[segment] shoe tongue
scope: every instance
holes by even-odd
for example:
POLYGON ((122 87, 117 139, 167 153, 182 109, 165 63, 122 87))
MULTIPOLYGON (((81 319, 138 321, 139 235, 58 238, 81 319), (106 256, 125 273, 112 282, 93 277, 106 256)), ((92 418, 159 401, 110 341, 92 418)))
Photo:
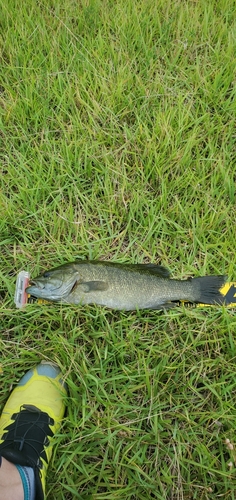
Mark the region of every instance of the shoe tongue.
POLYGON ((4 429, 4 433, 1 439, 0 448, 0 455, 10 462, 16 465, 32 467, 34 469, 36 485, 36 495, 35 500, 44 500, 45 497, 41 477, 41 469, 43 466, 43 460, 46 464, 48 461, 45 449, 49 442, 48 437, 53 437, 53 432, 50 426, 54 425, 54 420, 46 413, 31 405, 23 405, 20 412, 11 416, 11 423, 4 429))
POLYGON ((6 447, 1 452, 1 456, 10 462, 17 465, 33 467, 35 466, 35 463, 32 463, 28 457, 21 451, 12 449, 12 447, 6 447))
POLYGON ((47 458, 44 447, 48 445, 48 437, 53 435, 52 429, 48 426, 53 425, 53 420, 45 413, 35 407, 24 405, 19 413, 11 416, 13 421, 5 430, 6 434, 2 436, 3 441, 0 446, 0 451, 2 456, 13 463, 25 466, 36 467, 40 469, 42 467, 41 458, 47 462, 47 458))

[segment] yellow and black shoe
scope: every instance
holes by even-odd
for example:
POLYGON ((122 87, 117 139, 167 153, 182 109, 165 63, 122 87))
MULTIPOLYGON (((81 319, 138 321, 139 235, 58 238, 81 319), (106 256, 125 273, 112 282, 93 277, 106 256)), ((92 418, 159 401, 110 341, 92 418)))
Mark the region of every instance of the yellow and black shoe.
POLYGON ((32 467, 35 473, 36 496, 36 500, 44 500, 45 496, 45 490, 46 474, 53 447, 54 436, 58 431, 64 415, 65 407, 66 386, 62 379, 62 375, 60 369, 54 364, 47 362, 43 362, 26 373, 12 392, 3 410, 0 420, 0 455, 9 461, 17 465, 32 467))

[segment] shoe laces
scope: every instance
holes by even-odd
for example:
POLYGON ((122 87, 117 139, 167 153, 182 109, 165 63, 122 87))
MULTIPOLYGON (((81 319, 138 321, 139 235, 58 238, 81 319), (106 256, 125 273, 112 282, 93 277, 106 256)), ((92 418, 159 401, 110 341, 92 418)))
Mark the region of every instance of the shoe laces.
POLYGON ((40 470, 43 466, 42 459, 48 464, 45 448, 49 445, 49 437, 52 437, 54 433, 50 427, 54 424, 54 420, 45 412, 32 405, 21 405, 20 412, 12 415, 11 420, 14 420, 5 429, 4 435, 2 437, 3 443, 1 443, 1 450, 5 448, 11 449, 18 453, 20 452, 30 463, 32 467, 38 467, 40 470))

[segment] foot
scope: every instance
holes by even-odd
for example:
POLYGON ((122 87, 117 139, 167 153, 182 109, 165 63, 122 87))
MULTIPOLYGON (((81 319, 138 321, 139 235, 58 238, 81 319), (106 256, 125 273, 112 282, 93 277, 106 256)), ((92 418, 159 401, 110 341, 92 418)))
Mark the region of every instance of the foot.
POLYGON ((36 496, 37 500, 43 500, 45 496, 45 486, 47 467, 52 454, 53 438, 58 431, 65 411, 65 403, 66 389, 62 379, 60 369, 52 363, 47 362, 43 362, 26 373, 12 392, 3 410, 0 420, 0 455, 13 464, 32 467, 35 473, 36 491, 36 496))

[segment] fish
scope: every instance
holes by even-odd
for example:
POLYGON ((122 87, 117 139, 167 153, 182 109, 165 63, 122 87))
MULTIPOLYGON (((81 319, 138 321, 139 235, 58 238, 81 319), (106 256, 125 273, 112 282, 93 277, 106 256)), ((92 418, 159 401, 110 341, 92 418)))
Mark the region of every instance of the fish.
POLYGON ((176 306, 181 301, 206 304, 224 304, 224 298, 220 291, 228 276, 223 275, 214 275, 190 278, 183 280, 170 278, 170 271, 161 265, 153 264, 125 264, 108 261, 90 260, 76 260, 47 271, 30 281, 26 291, 31 296, 48 301, 79 305, 92 304, 104 306, 113 309, 128 311, 146 309, 169 309, 176 306))

